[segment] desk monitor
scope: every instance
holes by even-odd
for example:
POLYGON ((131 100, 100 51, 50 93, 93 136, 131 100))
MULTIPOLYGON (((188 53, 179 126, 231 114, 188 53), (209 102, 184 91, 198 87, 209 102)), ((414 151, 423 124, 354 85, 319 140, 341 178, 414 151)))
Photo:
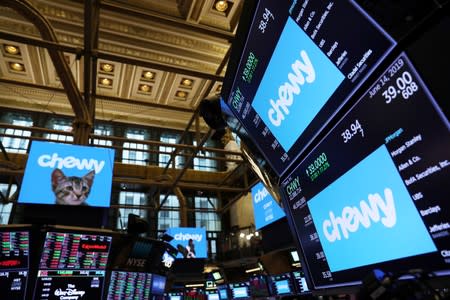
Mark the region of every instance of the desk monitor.
POLYGON ((134 299, 139 299, 146 300, 151 299, 152 278, 152 274, 148 273, 113 270, 111 273, 107 295, 107 300, 134 299))
POLYGON ((270 277, 270 281, 271 293, 274 295, 278 296, 294 294, 295 293, 292 275, 288 272, 289 273, 285 273, 276 275, 271 275, 270 277))

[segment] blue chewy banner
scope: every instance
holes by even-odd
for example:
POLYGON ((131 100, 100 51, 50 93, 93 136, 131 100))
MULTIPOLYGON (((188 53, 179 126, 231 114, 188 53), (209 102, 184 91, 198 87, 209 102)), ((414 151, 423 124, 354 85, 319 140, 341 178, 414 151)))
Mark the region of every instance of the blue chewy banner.
POLYGON ((260 182, 251 189, 253 207, 254 211, 255 229, 258 230, 263 227, 285 216, 284 212, 275 199, 274 199, 261 182, 260 182))
POLYGON ((33 141, 30 149, 18 202, 20 203, 43 204, 80 205, 86 205, 100 207, 109 207, 110 201, 114 160, 114 150, 112 149, 37 141, 33 141))
POLYGON ((310 123, 344 79, 345 77, 331 61, 292 19, 288 18, 287 22, 273 54, 264 76, 251 105, 259 115, 286 152, 288 151, 310 123))
POLYGON ((372 264, 436 251, 436 247, 433 242, 388 152, 385 145, 383 145, 310 200, 308 205, 331 271, 335 272, 372 264))
POLYGON ((207 251, 206 228, 179 227, 166 229, 166 233, 174 238, 170 243, 173 246, 179 251, 177 258, 207 258, 207 251))

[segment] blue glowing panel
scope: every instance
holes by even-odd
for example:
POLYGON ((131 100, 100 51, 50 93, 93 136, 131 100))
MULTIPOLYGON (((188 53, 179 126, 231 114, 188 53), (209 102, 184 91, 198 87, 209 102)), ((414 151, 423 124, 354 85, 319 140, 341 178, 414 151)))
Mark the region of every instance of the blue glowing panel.
POLYGON ((253 187, 251 191, 252 195, 252 200, 254 212, 255 227, 257 231, 258 230, 263 227, 285 216, 284 212, 277 202, 271 195, 267 190, 264 185, 260 182, 253 187))
POLYGON ((173 246, 179 251, 177 258, 207 258, 207 251, 206 228, 176 227, 178 228, 170 228, 165 232, 174 238, 170 243, 173 246))
POLYGON ((332 272, 353 268, 400 258, 432 252, 437 250, 393 162, 385 145, 383 145, 309 201, 308 205, 329 265, 332 272), (370 179, 366 176, 370 172, 370 179))
POLYGON ((114 150, 112 149, 73 145, 48 142, 33 141, 28 158, 18 202, 20 203, 43 204, 86 205, 100 207, 109 207, 110 203, 114 158, 114 150), (89 193, 85 193, 88 189, 89 193))

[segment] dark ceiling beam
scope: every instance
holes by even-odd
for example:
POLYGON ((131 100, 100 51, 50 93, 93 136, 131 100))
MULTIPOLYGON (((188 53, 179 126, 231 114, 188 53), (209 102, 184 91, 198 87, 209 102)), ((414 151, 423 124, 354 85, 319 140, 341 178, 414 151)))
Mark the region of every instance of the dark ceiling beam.
MULTIPOLYGON (((89 122, 89 112, 88 108, 83 101, 83 98, 78 88, 74 78, 67 63, 64 58, 63 52, 52 47, 48 47, 47 49, 57 73, 66 92, 75 115, 75 122, 89 126, 90 124, 84 124, 89 122)), ((29 21, 36 27, 43 39, 54 43, 58 43, 57 37, 49 22, 32 4, 25 0, 1 0, 0 5, 12 8, 29 21)))

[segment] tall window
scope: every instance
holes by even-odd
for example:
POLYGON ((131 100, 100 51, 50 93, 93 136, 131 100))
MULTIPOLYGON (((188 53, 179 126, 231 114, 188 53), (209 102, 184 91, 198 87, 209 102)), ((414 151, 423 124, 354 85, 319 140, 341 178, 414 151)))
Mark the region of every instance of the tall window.
MULTIPOLYGON (((138 207, 129 208, 119 208, 119 215, 117 224, 117 228, 122 229, 126 229, 128 225, 128 215, 131 214, 139 215, 142 219, 147 217, 147 209, 141 209, 138 207)), ((145 193, 131 192, 120 192, 119 197, 119 204, 124 205, 137 206, 146 205, 146 198, 145 193)))
MULTIPOLYGON (((179 202, 178 198, 174 195, 169 195, 165 202, 163 204, 158 214, 158 231, 164 231, 169 228, 174 227, 179 227, 180 225, 179 202)), ((160 195, 160 205, 165 196, 165 195, 160 195)))
MULTIPOLYGON (((159 146, 159 166, 162 167, 166 167, 166 166, 170 159, 171 155, 171 154, 175 149, 175 147, 169 146, 159 146)), ((177 137, 173 135, 172 136, 168 135, 162 135, 160 139, 161 142, 171 144, 176 144, 177 142, 177 137)), ((171 163, 175 162, 175 167, 178 168, 182 168, 183 166, 183 160, 181 156, 176 156, 174 162, 173 159, 171 163)))
MULTIPOLYGON (((221 221, 218 215, 215 211, 196 211, 195 214, 196 227, 205 227, 207 231, 221 231, 221 221)), ((218 206, 218 199, 210 197, 211 198, 205 197, 195 197, 195 208, 208 209, 216 209, 218 206)))
MULTIPOLYGON (((11 203, 7 203, 9 204, 0 204, 0 224, 8 224, 13 204, 11 203)), ((9 195, 7 192, 8 192, 8 184, 0 183, 0 191, 3 197, 7 198, 12 195, 13 195, 17 188, 17 186, 16 185, 12 185, 9 195)))
MULTIPOLYGON (((97 125, 94 129, 94 134, 96 135, 107 136, 111 136, 112 134, 112 129, 109 127, 108 127, 101 125, 97 125)), ((91 143, 95 145, 106 146, 112 146, 112 142, 111 140, 101 139, 93 139, 91 143)))
MULTIPOLYGON (((72 131, 72 127, 70 121, 62 119, 51 119, 49 123, 50 124, 49 128, 56 130, 68 132, 70 133, 72 131)), ((71 135, 60 134, 54 133, 47 133, 49 134, 45 134, 45 137, 50 140, 68 142, 72 142, 73 140, 73 136, 71 135)))
MULTIPOLYGON (((210 157, 214 157, 215 153, 207 151, 199 151, 193 161, 194 165, 193 166, 195 170, 206 171, 217 171, 217 160, 211 159, 208 158, 210 157)), ((194 146, 197 146, 197 142, 195 141, 193 142, 194 146)), ((207 144, 204 145, 207 146, 207 144)))
MULTIPOLYGON (((7 152, 22 153, 26 153, 29 143, 29 139, 25 138, 18 138, 21 137, 31 137, 31 131, 19 129, 8 128, 3 132, 7 135, 12 135, 16 137, 2 137, 0 138, 3 145, 7 152)), ((29 127, 33 126, 33 122, 29 119, 14 119, 10 121, 12 125, 23 126, 29 127)))
MULTIPOLYGON (((123 145, 122 158, 122 162, 125 163, 140 165, 146 165, 148 161, 149 156, 148 151, 148 145, 140 143, 132 142, 125 142, 123 145)), ((139 140, 145 140, 146 135, 145 135, 144 131, 139 130, 129 130, 126 134, 126 138, 130 139, 139 140)))

